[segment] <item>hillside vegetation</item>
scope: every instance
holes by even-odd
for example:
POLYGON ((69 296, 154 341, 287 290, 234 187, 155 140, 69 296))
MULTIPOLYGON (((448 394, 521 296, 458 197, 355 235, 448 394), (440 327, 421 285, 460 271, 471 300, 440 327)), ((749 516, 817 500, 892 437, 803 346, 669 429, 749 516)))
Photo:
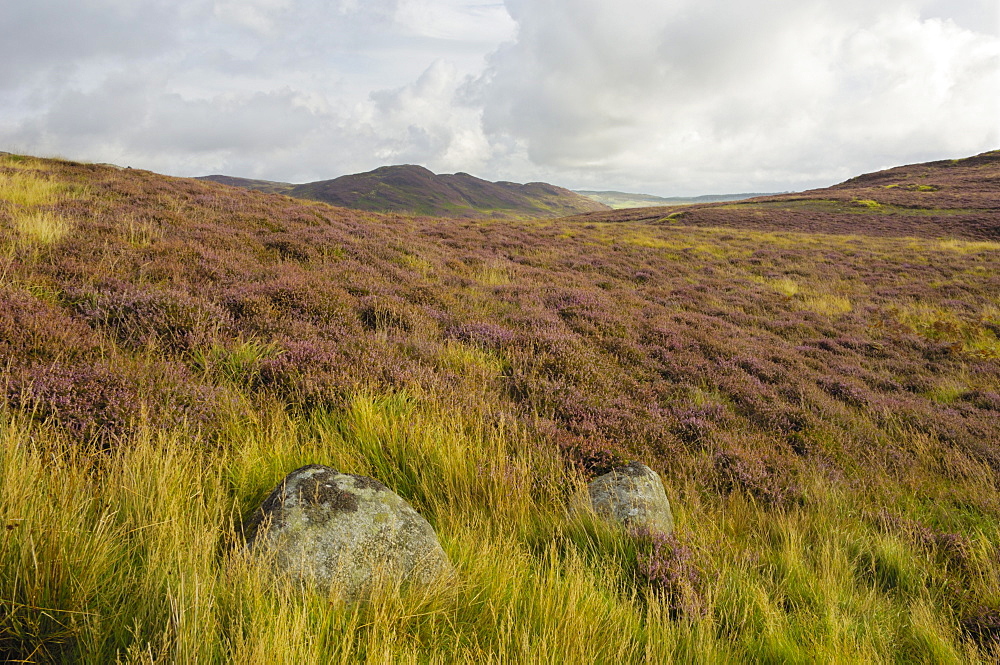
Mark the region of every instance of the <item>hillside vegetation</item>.
POLYGON ((608 206, 571 191, 545 183, 520 184, 508 182, 491 182, 463 173, 437 175, 420 165, 384 166, 369 172, 298 185, 220 176, 207 176, 200 179, 251 189, 317 201, 358 210, 381 212, 396 212, 457 218, 545 218, 608 210, 608 206))
POLYGON ((991 662, 1000 657, 1000 154, 862 177, 831 189, 749 202, 523 221, 463 220, 375 214, 153 173, 15 156, 0 157, 0 457, 0 656, 24 662, 464 662, 991 662), (234 544, 237 526, 286 473, 308 462, 373 476, 406 498, 433 524, 458 572, 456 583, 424 590, 381 589, 365 602, 345 606, 274 582, 234 544), (627 458, 641 460, 662 473, 676 518, 676 536, 663 538, 624 533, 572 509, 586 480, 627 458))

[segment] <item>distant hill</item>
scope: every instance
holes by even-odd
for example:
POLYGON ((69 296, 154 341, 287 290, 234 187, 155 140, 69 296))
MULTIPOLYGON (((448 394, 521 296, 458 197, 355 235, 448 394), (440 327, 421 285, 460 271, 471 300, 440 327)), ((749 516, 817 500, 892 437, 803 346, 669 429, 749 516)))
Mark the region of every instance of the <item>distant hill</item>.
POLYGON ((251 179, 222 175, 210 175, 198 177, 197 179, 210 181, 222 184, 268 193, 286 194, 296 186, 290 183, 251 179))
POLYGON ((645 194, 628 193, 616 191, 573 190, 577 193, 604 204, 614 209, 636 208, 720 202, 743 200, 760 196, 767 196, 772 194, 764 193, 750 193, 715 195, 706 195, 694 197, 662 197, 645 194))
POLYGON ((510 218, 554 217, 610 210, 609 206, 563 188, 540 182, 521 184, 509 182, 491 182, 463 173, 439 175, 423 167, 414 165, 384 166, 369 172, 298 185, 214 175, 201 178, 224 184, 318 201, 349 208, 379 212, 400 212, 442 217, 463 218, 501 217, 510 218))

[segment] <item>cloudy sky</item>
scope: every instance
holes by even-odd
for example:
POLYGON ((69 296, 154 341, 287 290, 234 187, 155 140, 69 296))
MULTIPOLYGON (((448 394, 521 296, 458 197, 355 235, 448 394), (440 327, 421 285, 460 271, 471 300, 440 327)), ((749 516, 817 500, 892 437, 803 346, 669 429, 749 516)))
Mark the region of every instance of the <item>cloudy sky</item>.
POLYGON ((853 175, 898 164, 965 156, 1000 147, 1000 3, 996 0, 401 0, 1 0, 0 13, 0 150, 122 164, 183 176, 216 173, 295 182, 330 178, 387 164, 418 163, 438 172, 464 171, 493 180, 543 180, 574 188, 616 189, 666 195, 791 190, 832 184, 853 175))

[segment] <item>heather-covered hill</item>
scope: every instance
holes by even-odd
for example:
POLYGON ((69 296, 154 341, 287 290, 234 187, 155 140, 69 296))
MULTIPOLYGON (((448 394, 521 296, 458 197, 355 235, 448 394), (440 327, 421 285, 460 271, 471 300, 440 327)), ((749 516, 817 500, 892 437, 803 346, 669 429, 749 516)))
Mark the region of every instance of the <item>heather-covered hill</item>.
POLYGON ((999 224, 991 157, 941 168, 930 192, 916 174, 802 196, 814 208, 797 210, 795 197, 685 210, 684 215, 507 221, 383 215, 137 171, 5 155, 0 160, 0 365, 6 401, 0 424, 0 517, 8 526, 0 552, 0 652, 13 658, 115 659, 155 652, 165 659, 267 658, 276 643, 303 659, 529 660, 559 652, 569 661, 802 661, 989 660, 1000 644, 1000 429, 1000 243, 985 239, 999 224), (462 584, 417 596, 388 593, 353 608, 272 588, 251 564, 220 555, 239 521, 285 473, 308 462, 375 476, 415 505, 437 528, 462 584), (668 540, 610 530, 569 510, 581 482, 625 459, 639 459, 662 473, 677 517, 678 532, 668 540), (901 215, 904 197, 967 196, 972 213, 901 215), (966 167, 984 169, 982 185, 955 185, 966 167), (849 210, 822 214, 820 201, 849 210))
POLYGON ((536 218, 564 216, 588 212, 609 210, 608 206, 566 189, 543 183, 489 182, 464 173, 438 175, 423 167, 411 165, 381 167, 370 172, 343 176, 335 179, 295 185, 221 176, 206 176, 200 179, 251 189, 318 201, 353 209, 380 212, 396 212, 456 218, 536 218))
POLYGON ((223 175, 210 175, 200 177, 195 179, 201 180, 205 180, 226 185, 268 193, 286 194, 296 185, 289 183, 236 177, 223 175))
POLYGON ((686 226, 743 228, 749 230, 790 230, 870 236, 912 236, 995 240, 1000 239, 1000 224, 997 213, 1000 196, 1000 150, 972 157, 899 167, 876 173, 859 176, 832 187, 791 194, 762 197, 738 203, 697 205, 680 210, 668 208, 651 208, 592 214, 588 219, 595 222, 629 221, 682 224, 686 226))

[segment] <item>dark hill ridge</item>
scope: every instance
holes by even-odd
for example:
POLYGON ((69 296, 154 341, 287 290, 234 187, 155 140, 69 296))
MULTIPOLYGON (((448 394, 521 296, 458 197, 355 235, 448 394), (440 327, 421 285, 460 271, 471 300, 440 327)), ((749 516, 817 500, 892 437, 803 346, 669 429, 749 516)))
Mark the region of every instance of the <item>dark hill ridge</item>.
POLYGON ((726 227, 773 231, 788 230, 873 236, 913 236, 1000 240, 1000 151, 991 151, 973 157, 903 166, 858 176, 834 186, 797 193, 759 197, 737 202, 643 208, 585 215, 576 219, 592 222, 626 222, 668 223, 702 227, 726 227))
POLYGON ((513 218, 557 217, 596 211, 607 211, 609 207, 566 189, 540 182, 521 184, 503 181, 491 182, 463 173, 437 175, 423 167, 415 165, 384 166, 369 172, 298 185, 220 176, 207 176, 203 179, 265 192, 279 193, 298 198, 310 199, 348 208, 380 212, 397 212, 456 218, 480 218, 484 217, 513 218))

